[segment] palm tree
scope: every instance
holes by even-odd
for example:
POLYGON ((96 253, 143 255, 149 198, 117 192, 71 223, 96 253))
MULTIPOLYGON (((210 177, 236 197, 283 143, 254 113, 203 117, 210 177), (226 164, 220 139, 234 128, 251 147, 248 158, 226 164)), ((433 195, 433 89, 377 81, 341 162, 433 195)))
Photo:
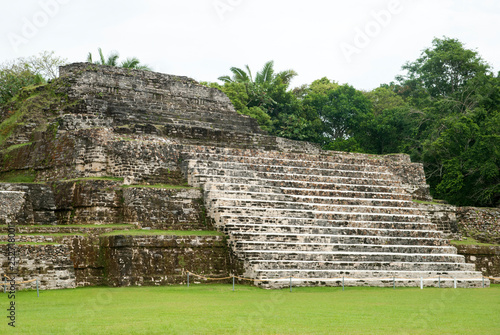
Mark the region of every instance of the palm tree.
POLYGON ((104 56, 101 48, 98 48, 98 51, 100 58, 98 61, 93 62, 92 54, 93 53, 89 52, 87 58, 87 62, 101 65, 116 66, 117 66, 117 61, 119 57, 119 55, 117 52, 113 52, 109 55, 107 59, 104 56))
POLYGON ((245 65, 246 71, 242 69, 235 67, 231 67, 230 70, 233 74, 232 77, 228 76, 224 76, 217 78, 225 83, 238 82, 242 83, 265 84, 273 85, 279 78, 284 84, 288 85, 290 82, 297 74, 294 70, 291 69, 279 72, 276 74, 274 74, 274 61, 271 60, 265 63, 261 71, 257 72, 255 76, 255 82, 252 76, 252 73, 248 65, 245 65))
POLYGON ((141 70, 151 71, 151 68, 148 66, 140 63, 139 59, 135 57, 131 57, 133 58, 128 58, 124 61, 122 62, 120 66, 124 68, 134 69, 141 70))
POLYGON ((91 52, 89 52, 87 58, 87 62, 95 64, 113 66, 126 68, 133 69, 151 71, 150 67, 146 65, 141 64, 137 57, 128 58, 124 61, 118 65, 118 61, 119 55, 116 51, 108 55, 107 60, 104 56, 101 48, 98 48, 99 56, 99 60, 94 62, 92 56, 91 52))

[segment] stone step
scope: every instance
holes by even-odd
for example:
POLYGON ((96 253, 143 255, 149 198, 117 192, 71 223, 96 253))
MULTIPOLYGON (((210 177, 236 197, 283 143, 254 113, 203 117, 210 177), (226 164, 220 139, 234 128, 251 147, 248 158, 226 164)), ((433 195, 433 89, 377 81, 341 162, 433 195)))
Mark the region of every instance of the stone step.
POLYGON ((203 185, 205 192, 216 192, 218 191, 223 192, 228 191, 241 192, 262 193, 275 194, 279 195, 283 194, 281 188, 273 186, 265 185, 255 185, 236 183, 214 182, 208 182, 203 185))
POLYGON ((257 284, 265 287, 276 288, 289 286, 291 283, 293 287, 314 285, 329 286, 360 286, 403 287, 420 287, 420 285, 427 287, 454 288, 452 287, 465 288, 489 286, 489 279, 483 279, 481 272, 471 271, 387 271, 382 270, 338 271, 319 272, 297 271, 291 270, 273 271, 256 271, 256 279, 260 280, 257 284))
POLYGON ((317 226, 343 228, 360 228, 383 229, 425 230, 429 231, 430 230, 436 231, 438 227, 434 224, 426 221, 421 222, 411 221, 406 222, 390 221, 348 220, 350 219, 333 220, 310 218, 298 218, 293 216, 287 217, 274 217, 272 216, 264 217, 260 215, 245 215, 223 214, 218 217, 222 220, 224 224, 252 224, 256 225, 260 224, 275 225, 304 226, 317 226))
MULTIPOLYGON (((437 238, 405 236, 363 235, 344 235, 334 234, 332 230, 330 234, 314 233, 295 233, 268 231, 245 231, 236 229, 237 227, 230 225, 226 227, 225 232, 233 239, 237 241, 241 240, 265 242, 287 242, 312 243, 356 244, 379 245, 412 245, 435 246, 449 246, 447 240, 437 238)), ((394 234, 397 230, 390 232, 394 234)))
POLYGON ((238 169, 226 169, 208 168, 197 167, 189 169, 189 173, 194 177, 198 175, 203 176, 211 176, 243 178, 259 178, 273 180, 288 181, 301 181, 319 183, 335 183, 361 185, 376 185, 401 187, 401 181, 393 178, 381 178, 377 175, 349 177, 349 176, 330 175, 296 174, 272 171, 258 172, 250 170, 238 169))
POLYGON ((481 279, 482 275, 480 272, 459 270, 460 271, 432 270, 394 270, 390 269, 386 270, 379 269, 355 270, 299 270, 291 268, 292 269, 268 270, 257 270, 257 278, 262 279, 269 279, 288 278, 292 277, 292 283, 299 281, 303 278, 308 279, 316 278, 320 279, 325 278, 340 278, 344 277, 344 284, 347 279, 356 278, 362 279, 375 278, 386 278, 392 281, 392 279, 396 280, 407 279, 412 279, 420 281, 421 277, 428 280, 431 278, 442 282, 457 279, 481 279))
POLYGON ((388 185, 370 185, 328 182, 314 182, 294 180, 265 179, 254 177, 233 177, 213 175, 188 175, 188 182, 191 186, 200 187, 207 183, 224 183, 250 185, 263 186, 268 186, 292 188, 319 189, 367 192, 395 193, 400 194, 405 192, 401 187, 388 185))
POLYGON ((284 271, 298 271, 302 272, 315 271, 321 272, 352 271, 364 271, 368 270, 381 271, 439 271, 440 273, 456 271, 459 272, 464 271, 475 272, 475 264, 471 264, 462 262, 458 263, 452 262, 399 262, 395 261, 385 262, 359 261, 352 262, 340 261, 303 261, 281 260, 256 260, 248 263, 257 271, 271 271, 275 272, 284 271))
POLYGON ((389 207, 412 207, 416 205, 411 201, 396 199, 377 199, 367 198, 345 197, 320 197, 316 196, 294 195, 275 193, 249 192, 241 191, 225 191, 213 190, 205 193, 205 200, 210 200, 222 198, 227 198, 245 200, 259 200, 268 201, 289 202, 300 203, 323 204, 349 205, 354 206, 364 206, 362 205, 389 207))
MULTIPOLYGON (((243 237, 247 234, 260 234, 264 235, 268 234, 275 238, 276 235, 282 236, 293 235, 313 236, 318 235, 327 238, 337 238, 342 241, 355 240, 373 239, 377 241, 381 244, 390 244, 389 242, 385 243, 380 241, 391 241, 394 239, 403 241, 408 240, 422 241, 422 244, 448 245, 447 240, 442 239, 442 232, 434 230, 396 229, 367 228, 353 227, 339 227, 304 225, 264 224, 256 224, 225 222, 224 229, 227 233, 234 234, 241 234, 243 237)), ((259 239, 259 236, 254 236, 255 239, 259 239)))
MULTIPOLYGON (((369 287, 393 287, 393 285, 397 287, 420 287, 421 284, 420 279, 408 278, 396 279, 394 284, 392 278, 388 278, 381 274, 380 279, 367 278, 360 274, 360 278, 354 278, 348 277, 343 280, 341 278, 304 278, 293 281, 293 287, 325 286, 329 287, 357 287, 362 286, 369 287)), ((455 278, 457 279, 446 278, 439 280, 437 275, 423 280, 423 287, 458 288, 474 288, 489 287, 490 281, 486 279, 483 280, 479 275, 471 278, 455 278)), ((287 288, 290 282, 289 278, 273 279, 256 279, 253 284, 269 289, 274 289, 287 288)))
POLYGON ((383 252, 359 252, 337 251, 311 251, 289 250, 237 250, 236 253, 246 260, 280 260, 315 261, 339 261, 356 262, 360 261, 383 262, 441 262, 449 263, 452 262, 461 263, 465 263, 465 257, 461 255, 445 254, 430 254, 383 252))
POLYGON ((242 208, 240 207, 251 208, 268 208, 274 210, 297 210, 321 212, 363 213, 376 214, 383 213, 393 215, 399 214, 410 215, 419 215, 424 216, 425 212, 421 208, 386 206, 350 205, 332 204, 323 204, 304 202, 294 202, 271 200, 243 199, 219 198, 209 198, 205 201, 208 207, 217 207, 215 208, 229 207, 242 208))
POLYGON ((108 116, 113 117, 118 126, 126 122, 130 124, 136 123, 141 124, 156 124, 179 125, 196 128, 203 128, 212 129, 217 128, 228 131, 245 132, 252 132, 253 126, 252 122, 246 118, 242 118, 240 115, 230 112, 219 110, 209 110, 202 106, 195 108, 189 108, 185 106, 181 109, 171 108, 167 105, 161 103, 157 104, 149 104, 137 106, 136 102, 130 101, 126 104, 112 104, 108 110, 108 116), (135 109, 138 108, 141 112, 136 110, 131 112, 131 108, 135 109), (219 121, 223 119, 227 122, 222 123, 219 121), (147 109, 147 113, 142 112, 147 109))
POLYGON ((200 160, 188 160, 188 168, 193 172, 210 169, 221 170, 241 170, 257 172, 273 172, 283 174, 303 175, 330 176, 337 176, 351 178, 374 178, 391 180, 395 180, 395 177, 392 173, 379 169, 379 171, 348 170, 352 166, 347 164, 336 169, 293 166, 281 165, 269 165, 258 163, 246 163, 226 161, 200 160))
POLYGON ((367 192, 357 191, 319 189, 293 188, 259 185, 253 185, 237 183, 211 182, 204 185, 205 192, 218 191, 226 191, 275 194, 295 195, 303 197, 320 198, 339 197, 377 199, 387 199, 411 201, 411 196, 406 193, 367 192))
POLYGON ((259 251, 288 251, 292 252, 296 251, 309 252, 341 252, 364 253, 375 253, 379 252, 383 253, 422 254, 450 254, 452 255, 457 253, 457 248, 450 246, 404 245, 361 244, 333 243, 321 243, 313 238, 311 242, 298 241, 294 240, 289 236, 289 240, 281 241, 273 239, 268 241, 246 240, 239 239, 231 242, 239 252, 250 250, 259 251))
POLYGON ((385 221, 398 223, 403 222, 426 222, 427 220, 423 215, 396 213, 391 213, 388 209, 387 213, 381 212, 374 213, 364 212, 347 212, 342 210, 336 211, 328 211, 310 210, 286 208, 258 207, 219 206, 208 210, 217 220, 221 215, 244 216, 251 216, 270 217, 286 219, 289 218, 305 218, 314 219, 337 220, 360 221, 385 221))
MULTIPOLYGON (((277 165, 322 168, 330 168, 343 165, 351 165, 356 168, 352 170, 372 169, 387 172, 387 160, 382 156, 378 156, 367 154, 359 154, 340 152, 322 152, 322 154, 309 154, 261 150, 255 149, 242 149, 226 148, 204 147, 197 147, 191 152, 184 151, 183 153, 187 159, 237 162, 251 164, 277 165)), ((406 163, 410 163, 409 159, 406 163)))
POLYGON ((384 199, 404 200, 411 201, 411 195, 405 193, 401 193, 391 192, 393 193, 383 192, 359 191, 344 190, 328 189, 314 189, 302 188, 280 187, 280 190, 285 194, 290 195, 294 195, 316 197, 337 197, 341 196, 345 197, 358 198, 384 199))

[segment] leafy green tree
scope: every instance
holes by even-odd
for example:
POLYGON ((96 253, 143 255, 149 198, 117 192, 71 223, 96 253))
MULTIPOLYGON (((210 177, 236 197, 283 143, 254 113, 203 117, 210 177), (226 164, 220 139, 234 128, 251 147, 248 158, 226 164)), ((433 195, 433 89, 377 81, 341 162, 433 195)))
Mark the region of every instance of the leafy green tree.
POLYGON ((140 64, 140 62, 137 57, 127 58, 124 62, 118 63, 119 54, 116 52, 111 52, 106 58, 104 55, 101 48, 98 48, 99 60, 93 62, 93 57, 91 52, 88 53, 87 58, 87 62, 95 64, 111 66, 133 69, 151 71, 151 69, 148 65, 140 64))
POLYGON ((454 39, 434 39, 432 48, 424 50, 420 58, 402 67, 408 73, 398 78, 401 85, 394 90, 406 99, 417 116, 412 124, 413 144, 406 143, 402 150, 412 154, 412 158, 423 163, 433 196, 444 199, 455 205, 493 206, 499 204, 499 173, 500 169, 499 142, 500 80, 490 73, 490 67, 479 55, 476 51, 465 49, 462 43, 454 39))
POLYGON ((411 108, 401 97, 388 87, 382 86, 364 94, 372 104, 373 115, 363 124, 364 130, 358 136, 358 140, 362 151, 370 153, 381 154, 408 152, 410 148, 416 144, 414 139, 416 128, 421 114, 417 111, 411 108))
POLYGON ((424 160, 426 164, 427 178, 432 187, 433 195, 458 205, 494 206, 500 204, 500 111, 488 112, 477 110, 467 115, 462 115, 457 118, 447 118, 446 123, 447 127, 436 140, 425 142, 424 160))
POLYGON ((403 108, 409 106, 402 97, 397 94, 392 90, 386 87, 379 87, 369 92, 366 92, 365 95, 370 101, 372 104, 374 114, 379 114, 388 109, 403 108))
POLYGON ((483 61, 476 51, 465 49, 463 44, 456 39, 452 39, 445 37, 443 39, 435 38, 432 43, 432 48, 425 49, 417 60, 413 62, 407 62, 402 68, 407 74, 397 77, 407 95, 420 100, 424 98, 428 94, 431 98, 446 97, 451 95, 458 91, 471 79, 478 75, 487 73, 489 69, 489 65, 483 61))
MULTIPOLYGON (((325 144, 332 141, 338 141, 347 140, 352 137, 356 138, 362 129, 365 122, 370 118, 372 114, 370 101, 361 92, 356 90, 351 86, 346 84, 335 88, 333 84, 330 89, 326 90, 311 91, 304 99, 303 104, 311 113, 316 113, 323 124, 322 131, 323 140, 325 144)), ((324 87, 323 85, 318 87, 324 87)))
POLYGON ((45 82, 44 78, 40 74, 36 74, 31 71, 27 65, 26 67, 22 68, 8 69, 0 69, 0 106, 8 102, 24 87, 32 85, 37 85, 41 84, 45 82))
POLYGON ((4 104, 14 97, 19 92, 21 88, 32 85, 39 85, 58 76, 58 68, 66 63, 65 59, 55 56, 53 51, 44 51, 37 55, 31 56, 27 58, 18 58, 14 60, 3 63, 0 67, 0 104, 4 104))

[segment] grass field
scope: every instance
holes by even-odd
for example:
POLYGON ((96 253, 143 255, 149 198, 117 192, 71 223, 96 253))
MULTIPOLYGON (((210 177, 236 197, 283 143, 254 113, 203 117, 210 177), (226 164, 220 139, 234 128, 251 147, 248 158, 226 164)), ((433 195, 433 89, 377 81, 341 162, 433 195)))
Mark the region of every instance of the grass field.
POLYGON ((45 291, 41 291, 38 299, 35 291, 20 291, 16 297, 16 330, 7 325, 7 294, 2 294, 2 309, 4 314, 0 334, 37 334, 500 334, 500 285, 494 285, 490 288, 480 289, 396 288, 346 288, 345 292, 340 288, 294 288, 292 293, 287 290, 265 290, 249 286, 237 285, 234 293, 229 285, 190 285, 192 286, 107 288, 99 287, 45 291))

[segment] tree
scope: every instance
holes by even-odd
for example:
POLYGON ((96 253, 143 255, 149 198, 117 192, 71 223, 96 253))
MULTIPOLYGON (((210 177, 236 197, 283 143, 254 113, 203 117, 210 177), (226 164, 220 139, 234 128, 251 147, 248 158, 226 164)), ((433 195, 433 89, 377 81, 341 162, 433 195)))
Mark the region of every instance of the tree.
POLYGON ((36 74, 31 71, 28 66, 23 67, 25 68, 20 67, 14 68, 6 68, 0 69, 0 106, 8 102, 24 87, 32 85, 37 85, 41 84, 45 82, 44 78, 40 74, 36 74))
POLYGON ((235 67, 231 67, 230 70, 233 74, 232 77, 228 76, 222 76, 217 78, 225 83, 237 82, 244 83, 250 83, 262 85, 267 84, 272 85, 278 80, 282 80, 280 81, 288 86, 290 82, 297 74, 294 70, 291 69, 279 72, 276 75, 274 72, 274 61, 271 60, 266 63, 260 71, 256 73, 254 81, 252 73, 248 65, 245 66, 246 71, 240 68, 235 67))
POLYGON ((465 49, 463 44, 456 39, 452 39, 445 37, 443 39, 435 38, 432 43, 432 48, 425 49, 417 60, 413 62, 408 62, 401 68, 408 73, 397 77, 402 86, 408 88, 407 92, 411 95, 417 98, 422 98, 422 94, 428 93, 431 98, 444 97, 449 96, 458 91, 471 79, 478 75, 487 73, 490 68, 488 64, 482 60, 476 51, 465 49))
MULTIPOLYGON (((304 99, 303 103, 306 109, 311 113, 316 113, 323 124, 322 131, 323 140, 325 144, 332 141, 344 141, 356 136, 362 128, 364 122, 366 122, 372 113, 370 102, 363 94, 347 84, 339 86, 332 83, 329 89, 323 90, 311 91, 304 99)), ((326 83, 323 81, 322 85, 317 85, 320 83, 313 83, 318 87, 323 88, 326 83)))
POLYGON ((485 119, 484 115, 485 111, 478 110, 468 115, 463 115, 458 118, 451 118, 446 121, 447 127, 436 140, 425 142, 424 160, 426 164, 427 178, 432 187, 433 194, 438 198, 442 198, 454 204, 459 205, 494 206, 500 204, 500 111, 490 112, 485 119), (479 122, 482 118, 485 122, 479 122))
POLYGON ((371 91, 363 94, 369 99, 372 104, 374 114, 379 114, 388 109, 403 108, 408 106, 408 105, 403 98, 387 87, 379 87, 371 91))
POLYGON ((59 57, 54 55, 54 51, 43 51, 36 56, 32 56, 25 59, 24 63, 28 65, 29 69, 35 74, 41 75, 44 79, 49 80, 53 79, 58 77, 59 71, 59 67, 67 64, 67 59, 59 57))
POLYGON ((415 112, 408 115, 417 115, 412 124, 413 143, 406 141, 402 149, 411 154, 414 159, 423 163, 432 196, 444 199, 455 205, 497 206, 500 200, 500 155, 499 151, 500 143, 500 80, 490 72, 490 67, 479 55, 476 51, 465 49, 462 43, 455 39, 433 39, 432 47, 424 50, 416 61, 406 63, 403 67, 407 74, 397 78, 402 86, 391 87, 411 105, 410 110, 415 112))
POLYGON ((119 54, 115 51, 110 53, 107 58, 104 55, 101 48, 98 48, 99 60, 93 62, 93 57, 91 52, 88 53, 86 62, 102 65, 112 66, 133 69, 151 71, 151 69, 149 66, 141 64, 138 58, 134 57, 128 58, 124 61, 120 63, 118 63, 119 54))
POLYGON ((4 63, 0 66, 0 104, 4 104, 14 97, 23 87, 41 84, 58 76, 58 67, 66 63, 65 59, 55 56, 53 51, 45 51, 37 55, 31 56, 27 58, 20 58, 4 63))
POLYGON ((257 119, 261 128, 275 134, 280 133, 283 137, 287 132, 282 122, 290 119, 284 115, 290 115, 296 113, 299 107, 298 99, 292 92, 288 91, 288 87, 292 78, 297 75, 295 71, 291 70, 287 70, 276 73, 274 69, 274 62, 270 61, 265 64, 261 70, 256 73, 254 77, 248 65, 243 69, 235 67, 229 68, 233 76, 222 76, 218 78, 224 84, 218 88, 225 92, 233 103, 237 111, 242 114, 248 115, 257 119))

